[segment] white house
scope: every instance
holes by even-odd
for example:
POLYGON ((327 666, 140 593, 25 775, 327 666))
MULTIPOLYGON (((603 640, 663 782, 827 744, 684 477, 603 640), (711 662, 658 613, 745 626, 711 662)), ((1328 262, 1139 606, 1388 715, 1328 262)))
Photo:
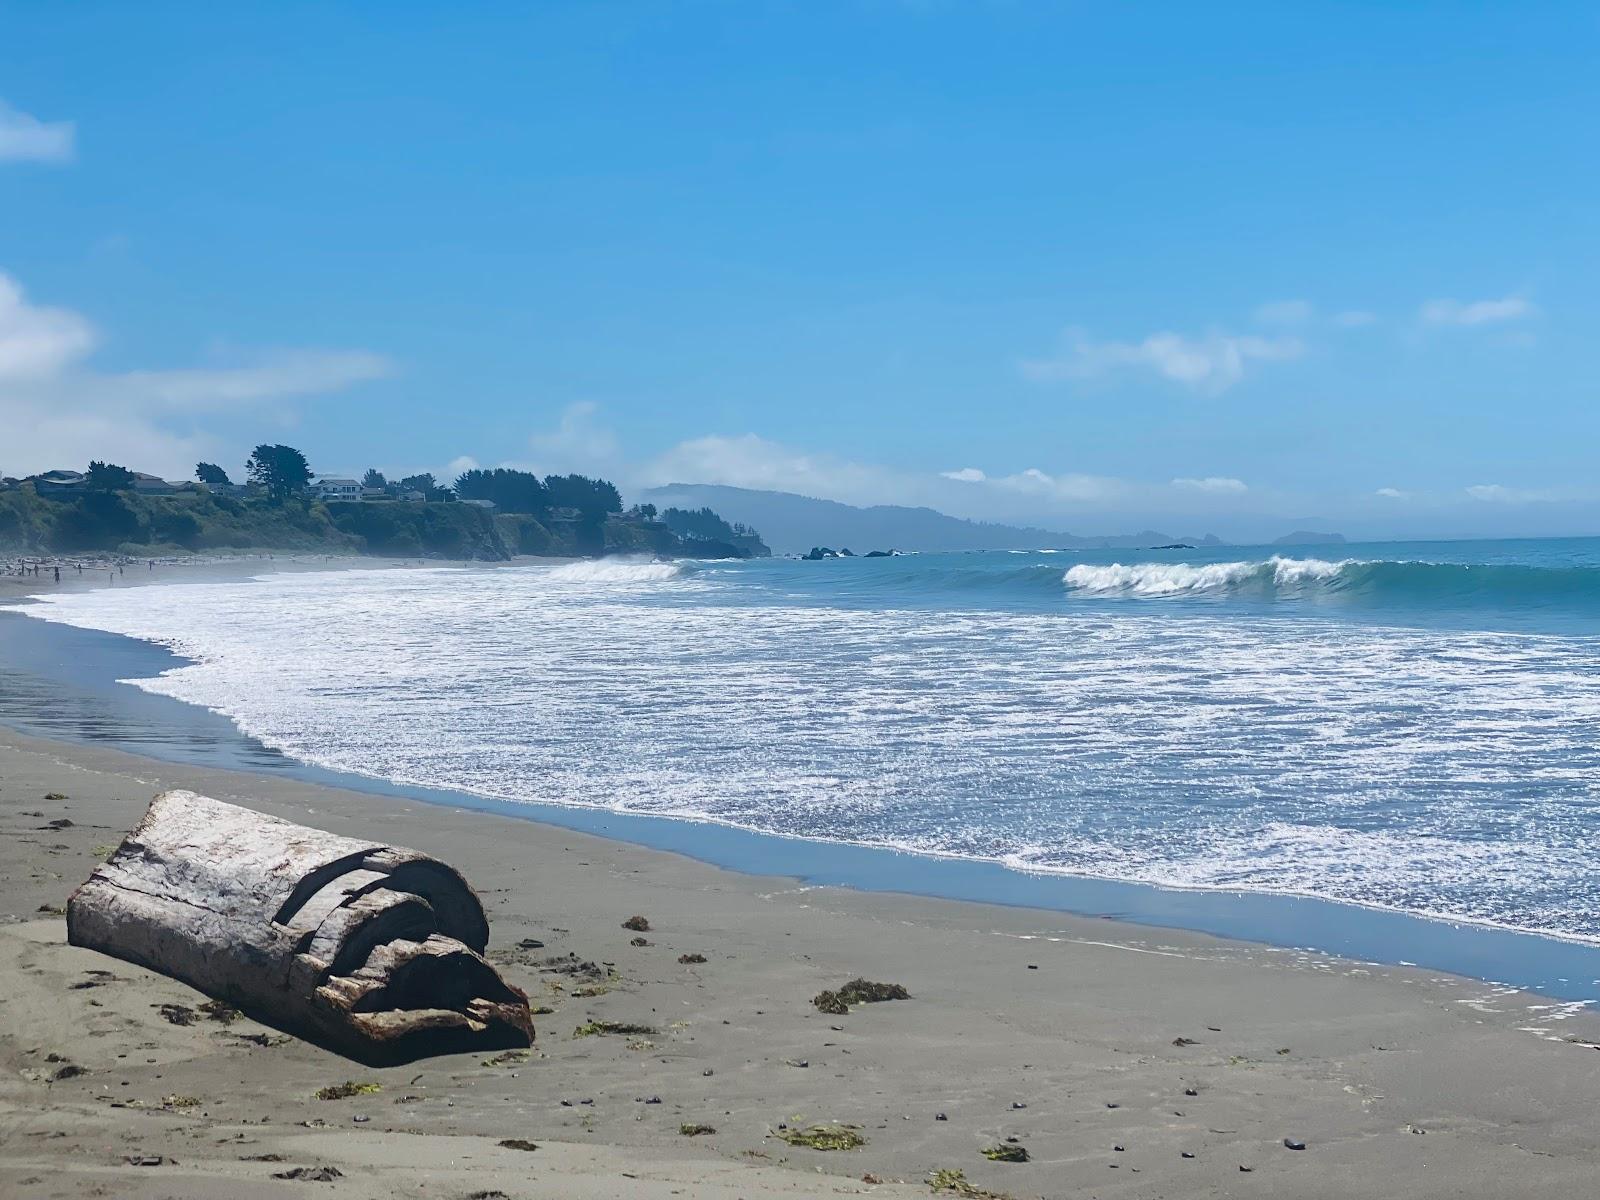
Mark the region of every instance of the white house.
POLYGON ((362 486, 357 480, 345 478, 322 478, 313 482, 308 489, 313 496, 324 501, 337 501, 360 502, 362 498, 362 486))

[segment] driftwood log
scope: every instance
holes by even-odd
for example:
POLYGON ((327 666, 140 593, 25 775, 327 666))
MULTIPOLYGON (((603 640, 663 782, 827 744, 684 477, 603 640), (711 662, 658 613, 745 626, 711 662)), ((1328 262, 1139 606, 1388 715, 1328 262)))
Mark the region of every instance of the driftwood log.
POLYGON ((483 958, 489 930, 480 900, 454 869, 417 851, 338 837, 184 790, 157 795, 139 826, 68 900, 68 941, 170 975, 267 1023, 367 1063, 392 1063, 453 1051, 528 1046, 534 1037, 527 997, 483 958))

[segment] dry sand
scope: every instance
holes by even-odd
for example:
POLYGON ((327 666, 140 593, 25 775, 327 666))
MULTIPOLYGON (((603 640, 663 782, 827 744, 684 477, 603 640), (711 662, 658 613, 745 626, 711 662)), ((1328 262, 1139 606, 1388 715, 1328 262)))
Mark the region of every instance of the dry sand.
POLYGON ((612 1197, 929 1196, 929 1172, 959 1168, 973 1187, 1024 1197, 1571 1197, 1592 1194, 1600 1177, 1600 1057, 1583 1039, 1600 1036, 1596 1018, 1470 981, 1047 912, 803 887, 525 821, 228 772, 188 768, 0 732, 0 1195, 13 1196, 219 1197, 612 1197), (483 895, 492 920, 491 954, 548 1012, 529 1062, 502 1066, 459 1055, 381 1071, 364 1068, 246 1021, 170 1024, 161 1005, 198 1006, 205 997, 152 973, 67 945, 60 905, 161 788, 184 786, 317 826, 423 848, 458 866, 483 895), (809 999, 858 975, 905 984, 915 998, 827 1017, 809 999), (858 1126, 866 1146, 836 1153, 786 1146, 774 1130, 833 1120, 858 1126), (651 1025, 651 1035, 574 1037, 591 1018, 651 1025), (601 965, 598 983, 545 969, 545 958, 570 955, 601 965), (347 1080, 377 1082, 379 1093, 319 1102, 315 1089, 347 1080), (1030 1152, 1026 1164, 990 1163, 981 1152, 1013 1137, 1030 1152), (275 1173, 328 1166, 341 1172, 332 1182, 280 1181, 275 1173), (622 920, 648 915, 650 946, 633 947, 622 920), (683 1123, 709 1124, 717 1132, 686 1138, 683 1123))

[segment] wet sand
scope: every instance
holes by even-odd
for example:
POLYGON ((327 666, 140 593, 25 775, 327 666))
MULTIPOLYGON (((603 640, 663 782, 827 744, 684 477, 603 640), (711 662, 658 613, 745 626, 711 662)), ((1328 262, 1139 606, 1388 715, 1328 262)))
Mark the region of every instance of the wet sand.
POLYGON ((1546 999, 1457 978, 1048 912, 802 886, 522 820, 0 733, 0 1119, 0 1195, 49 1196, 344 1196, 928 1196, 931 1172, 960 1169, 971 1188, 1031 1196, 1564 1196, 1584 1194, 1598 1173, 1599 1018, 1546 999), (205 997, 144 970, 66 945, 60 906, 159 790, 182 785, 309 824, 425 848, 459 867, 482 894, 492 920, 491 957, 544 1008, 534 1057, 508 1066, 461 1055, 373 1071, 245 1021, 170 1024, 160 1006, 198 1007, 205 997), (810 998, 860 975, 905 985, 914 997, 825 1016, 810 998), (866 1146, 830 1152, 787 1146, 775 1133, 821 1121, 856 1125, 866 1146), (648 1036, 574 1036, 592 1018, 652 1026, 648 1036), (322 1102, 312 1092, 348 1080, 380 1084, 375 1094, 322 1102), (1028 1163, 991 1163, 981 1152, 1005 1143, 1027 1147, 1028 1163), (273 1177, 300 1167, 341 1172, 317 1185, 273 1177), (650 946, 632 947, 623 919, 648 915, 650 946), (598 969, 582 976, 551 969, 546 960, 572 955, 598 969), (717 1132, 684 1137, 683 1124, 711 1125, 717 1132))

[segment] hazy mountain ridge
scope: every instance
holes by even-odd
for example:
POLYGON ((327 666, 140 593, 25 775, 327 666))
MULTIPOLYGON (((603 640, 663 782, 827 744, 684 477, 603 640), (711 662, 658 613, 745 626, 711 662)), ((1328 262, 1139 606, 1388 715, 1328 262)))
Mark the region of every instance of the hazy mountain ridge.
POLYGON ((729 520, 755 526, 775 553, 803 553, 815 546, 847 547, 860 554, 869 550, 940 551, 1064 548, 1142 548, 1179 542, 1218 544, 1217 538, 1178 538, 1152 529, 1124 535, 1082 536, 1061 531, 968 520, 948 515, 930 508, 893 505, 858 506, 791 493, 719 485, 674 483, 645 491, 637 498, 660 506, 711 507, 729 520))

